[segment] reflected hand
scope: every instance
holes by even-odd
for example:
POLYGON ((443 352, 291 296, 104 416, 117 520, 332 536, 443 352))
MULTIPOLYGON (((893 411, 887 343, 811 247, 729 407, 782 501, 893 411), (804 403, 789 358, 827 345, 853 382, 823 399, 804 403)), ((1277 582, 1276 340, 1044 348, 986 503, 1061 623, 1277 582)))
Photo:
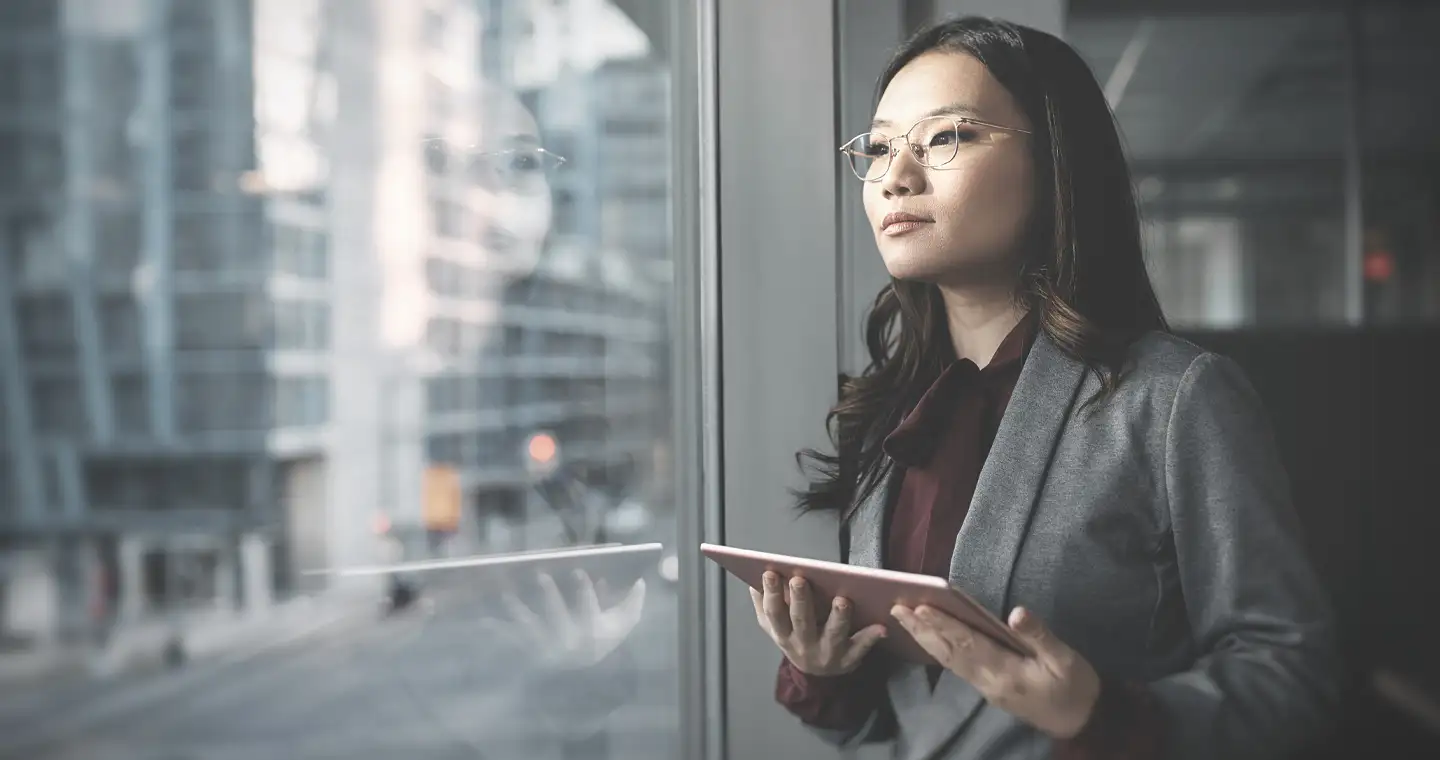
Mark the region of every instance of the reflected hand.
POLYGON ((786 603, 778 574, 768 570, 763 577, 764 594, 751 588, 750 593, 760 627, 767 633, 793 665, 803 673, 819 676, 841 675, 855 670, 866 654, 885 634, 885 627, 879 623, 851 634, 851 603, 843 597, 836 597, 823 629, 817 629, 813 602, 808 584, 800 576, 790 579, 790 603, 786 603))
POLYGON ((1065 739, 1078 735, 1089 719, 1100 694, 1100 678, 1089 662, 1050 632, 1039 619, 1019 606, 1009 616, 1009 626, 1036 652, 1031 658, 1013 653, 966 624, 942 612, 923 605, 913 610, 897 604, 891 611, 895 618, 940 664, 974 686, 989 701, 1056 739, 1065 739))
POLYGON ((596 665, 621 645, 638 624, 642 616, 645 592, 645 579, 637 580, 619 602, 603 609, 594 583, 587 573, 576 570, 574 578, 578 591, 574 608, 567 604, 554 579, 546 573, 539 576, 541 595, 539 609, 533 609, 512 592, 504 593, 503 600, 509 619, 500 623, 503 633, 533 650, 545 664, 553 667, 581 669, 596 665))

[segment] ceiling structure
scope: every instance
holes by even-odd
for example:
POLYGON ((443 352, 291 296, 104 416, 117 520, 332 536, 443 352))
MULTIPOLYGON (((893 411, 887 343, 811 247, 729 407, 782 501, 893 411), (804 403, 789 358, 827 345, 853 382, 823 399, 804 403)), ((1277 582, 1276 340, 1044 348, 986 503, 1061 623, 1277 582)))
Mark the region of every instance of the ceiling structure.
POLYGON ((1176 201, 1182 192, 1190 203, 1227 204, 1243 193, 1243 204, 1334 205, 1342 198, 1347 144, 1355 129, 1368 166, 1440 159, 1440 98, 1428 78, 1440 69, 1440 50, 1430 42, 1440 26, 1440 8, 1419 8, 1403 3, 1377 4, 1355 13, 1338 3, 1299 3, 1277 0, 1250 6, 1243 14, 1220 2, 1072 0, 1065 35, 1091 66, 1115 110, 1142 192, 1176 201), (1145 178, 1164 176, 1165 183, 1145 178))

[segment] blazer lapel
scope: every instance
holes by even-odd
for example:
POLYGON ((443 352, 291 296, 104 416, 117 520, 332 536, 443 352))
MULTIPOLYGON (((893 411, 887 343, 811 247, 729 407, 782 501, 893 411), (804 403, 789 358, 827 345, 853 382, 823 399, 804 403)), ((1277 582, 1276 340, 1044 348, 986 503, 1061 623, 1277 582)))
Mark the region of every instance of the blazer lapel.
POLYGON ((1010 579, 1032 513, 1045 482, 1053 452, 1086 373, 1085 365, 1068 357, 1041 332, 1037 338, 1024 365, 988 457, 981 470, 972 502, 956 540, 949 580, 974 598, 1004 620, 1010 579))
MULTIPOLYGON (((1004 620, 1009 582, 1032 513, 1043 486, 1056 443, 1073 406, 1086 371, 1084 365, 1069 358, 1041 332, 1029 353, 977 483, 975 494, 956 541, 949 580, 1004 620)), ((948 671, 937 682, 933 695, 911 716, 913 757, 933 757, 972 721, 985 700, 973 686, 948 671)), ((923 670, 912 667, 911 681, 921 677, 923 670)))
POLYGON ((892 465, 865 501, 851 517, 849 532, 850 547, 849 564, 880 569, 883 556, 884 527, 889 513, 889 506, 893 501, 902 480, 896 467, 892 465))

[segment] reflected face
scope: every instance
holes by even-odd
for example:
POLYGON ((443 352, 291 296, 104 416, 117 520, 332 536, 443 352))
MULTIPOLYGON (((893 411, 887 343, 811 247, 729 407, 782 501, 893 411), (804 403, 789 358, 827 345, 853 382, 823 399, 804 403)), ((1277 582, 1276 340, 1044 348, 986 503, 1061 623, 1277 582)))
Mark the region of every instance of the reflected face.
POLYGON ((480 242, 487 250, 510 260, 521 273, 528 273, 538 263, 543 243, 550 230, 553 216, 551 190, 547 173, 555 158, 541 149, 537 120, 514 94, 500 87, 488 85, 483 88, 479 116, 479 136, 469 160, 476 184, 477 204, 480 211, 480 242))
POLYGON ((875 111, 870 153, 884 155, 886 139, 893 139, 888 167, 881 179, 864 183, 863 203, 886 267, 894 278, 957 286, 1013 270, 1034 198, 1033 162, 1026 134, 956 121, 948 117, 962 117, 1028 131, 1032 125, 1009 93, 975 57, 954 53, 926 53, 909 63, 890 81, 875 111), (920 147, 925 163, 906 145, 907 139, 920 147))

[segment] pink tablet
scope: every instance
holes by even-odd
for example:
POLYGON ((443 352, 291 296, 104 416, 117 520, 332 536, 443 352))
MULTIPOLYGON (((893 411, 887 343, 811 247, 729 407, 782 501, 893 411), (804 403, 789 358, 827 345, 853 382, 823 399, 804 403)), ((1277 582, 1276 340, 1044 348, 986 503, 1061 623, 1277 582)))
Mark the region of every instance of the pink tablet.
POLYGON ((1034 652, 1006 624, 972 598, 942 578, 748 550, 710 544, 701 544, 702 553, 754 589, 763 591, 763 573, 769 570, 777 572, 784 581, 798 574, 808 582, 817 607, 817 623, 822 626, 834 597, 843 596, 853 603, 852 623, 855 630, 877 623, 887 626, 888 636, 877 645, 908 661, 930 665, 936 662, 891 616, 890 609, 897 603, 913 608, 924 603, 966 623, 1017 654, 1029 656, 1034 652))

